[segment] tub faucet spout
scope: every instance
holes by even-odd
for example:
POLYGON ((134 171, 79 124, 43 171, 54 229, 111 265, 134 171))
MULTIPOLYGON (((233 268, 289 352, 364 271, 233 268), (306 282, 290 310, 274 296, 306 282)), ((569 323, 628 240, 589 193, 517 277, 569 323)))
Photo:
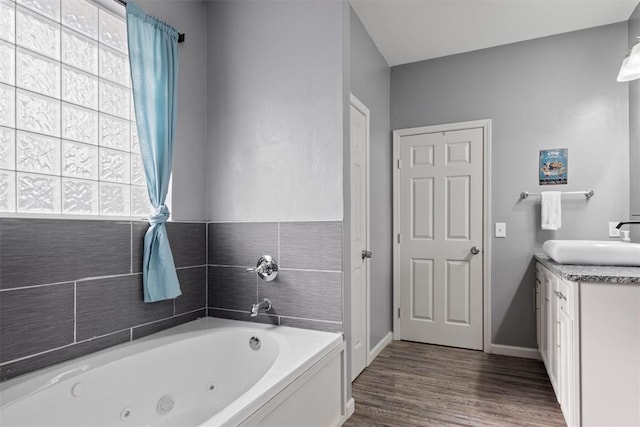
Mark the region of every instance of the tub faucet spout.
POLYGON ((253 304, 251 310, 251 317, 253 317, 257 316, 260 310, 264 310, 266 312, 270 310, 272 306, 270 300, 266 298, 264 298, 261 302, 257 304, 253 304))
POLYGON ((623 222, 619 222, 616 227, 618 229, 620 229, 623 225, 630 224, 640 224, 640 221, 625 221, 623 222))

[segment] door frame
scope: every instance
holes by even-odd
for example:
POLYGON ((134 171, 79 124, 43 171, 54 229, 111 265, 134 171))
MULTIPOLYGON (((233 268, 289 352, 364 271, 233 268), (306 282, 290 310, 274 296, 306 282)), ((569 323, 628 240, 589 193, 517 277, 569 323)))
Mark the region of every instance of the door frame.
MULTIPOLYGON (((370 250, 371 241, 370 234, 370 127, 371 123, 370 118, 370 111, 366 105, 359 100, 353 93, 350 93, 350 106, 352 106, 364 115, 366 124, 365 133, 365 144, 364 148, 366 165, 365 164, 366 207, 366 239, 368 248, 365 250, 370 250)), ((365 309, 366 313, 366 326, 365 335, 366 357, 366 369, 373 359, 370 347, 370 294, 371 278, 370 269, 371 261, 366 262, 366 273, 367 277, 366 284, 366 305, 365 309)), ((350 313, 353 313, 353 307, 354 301, 351 301, 350 313)), ((351 163, 349 166, 349 178, 351 181, 351 163)), ((351 265, 349 268, 349 275, 351 275, 351 265)), ((349 343, 349 352, 351 349, 351 343, 349 343)), ((350 260, 351 254, 348 255, 350 260)), ((351 148, 351 140, 350 142, 350 150, 351 148)), ((349 239, 352 239, 350 234, 349 239)), ((351 182, 348 184, 351 186, 351 182)))
POLYGON ((400 232, 399 219, 400 190, 399 145, 400 137, 426 133, 445 132, 478 128, 482 128, 483 133, 483 240, 483 351, 491 353, 491 191, 491 119, 480 120, 419 127, 393 130, 393 280, 393 340, 400 340, 400 320, 398 315, 400 307, 399 246, 398 237, 400 232))

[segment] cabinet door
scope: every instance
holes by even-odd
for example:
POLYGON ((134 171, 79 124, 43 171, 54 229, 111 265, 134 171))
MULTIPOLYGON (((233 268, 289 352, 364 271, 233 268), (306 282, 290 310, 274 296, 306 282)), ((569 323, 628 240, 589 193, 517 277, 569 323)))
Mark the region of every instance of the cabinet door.
POLYGON ((559 395, 558 391, 557 376, 557 364, 558 356, 557 352, 558 346, 558 332, 559 324, 558 315, 557 278, 550 273, 545 275, 546 277, 545 283, 547 294, 547 326, 546 330, 547 334, 547 369, 552 385, 557 396, 559 395))
POLYGON ((558 279, 559 322, 560 323, 558 377, 560 395, 559 399, 565 420, 570 427, 580 425, 580 417, 579 410, 580 406, 579 365, 579 349, 578 345, 579 339, 577 308, 578 293, 578 284, 558 279))
POLYGON ((573 418, 574 410, 575 391, 573 386, 574 382, 573 349, 573 321, 565 310, 560 310, 560 330, 558 374, 559 400, 563 414, 568 426, 574 426, 573 418))
POLYGON ((541 328, 541 321, 542 317, 541 312, 541 299, 542 301, 541 292, 541 283, 538 277, 536 277, 535 296, 535 307, 536 319, 537 345, 540 352, 542 351, 541 328))
POLYGON ((548 297, 546 293, 545 279, 546 271, 543 266, 537 263, 538 273, 536 279, 536 284, 538 287, 537 297, 539 298, 537 306, 537 326, 538 346, 541 357, 546 366, 548 364, 548 355, 547 351, 548 347, 547 340, 547 305, 548 297))
POLYGON ((548 298, 546 294, 546 287, 544 282, 541 282, 541 304, 540 309, 541 317, 540 322, 541 356, 545 365, 548 364, 548 352, 547 329, 547 325, 548 321, 547 314, 548 298))

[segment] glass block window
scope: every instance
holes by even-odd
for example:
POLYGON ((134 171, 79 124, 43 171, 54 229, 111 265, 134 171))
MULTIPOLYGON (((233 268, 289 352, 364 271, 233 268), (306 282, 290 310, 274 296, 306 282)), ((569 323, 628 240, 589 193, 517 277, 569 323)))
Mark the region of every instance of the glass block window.
POLYGON ((128 58, 126 24, 123 17, 117 16, 87 0, 0 0, 0 212, 19 213, 121 216, 145 217, 151 212, 135 125, 128 58))

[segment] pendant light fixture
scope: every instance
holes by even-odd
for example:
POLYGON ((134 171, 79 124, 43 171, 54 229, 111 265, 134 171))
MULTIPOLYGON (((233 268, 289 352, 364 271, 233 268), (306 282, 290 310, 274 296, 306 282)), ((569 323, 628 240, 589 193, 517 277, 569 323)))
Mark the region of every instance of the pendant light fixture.
POLYGON ((623 60, 617 79, 618 82, 626 82, 640 78, 640 41, 640 37, 638 37, 639 40, 636 42, 632 49, 627 50, 626 54, 623 60))

